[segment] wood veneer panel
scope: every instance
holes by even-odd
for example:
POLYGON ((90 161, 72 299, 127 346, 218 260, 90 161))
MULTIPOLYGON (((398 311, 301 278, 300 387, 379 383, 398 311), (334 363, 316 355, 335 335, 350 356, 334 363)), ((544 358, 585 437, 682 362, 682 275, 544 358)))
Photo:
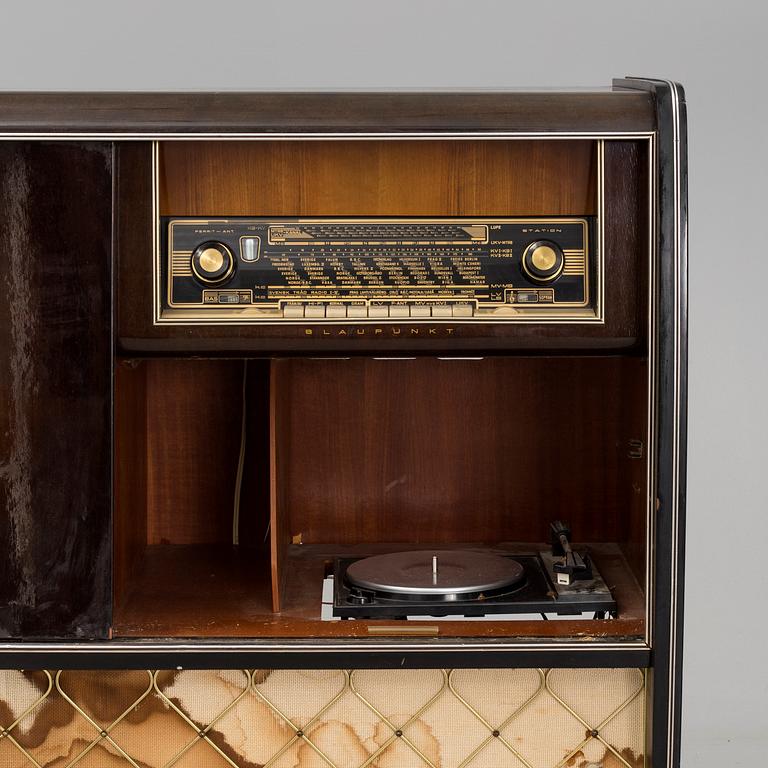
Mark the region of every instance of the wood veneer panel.
POLYGON ((594 141, 404 141, 162 142, 160 153, 160 214, 174 216, 465 216, 589 215, 596 211, 596 150, 594 141))
POLYGON ((147 360, 147 463, 148 469, 147 544, 191 544, 232 542, 233 504, 241 435, 243 361, 225 360, 147 360))
POLYGON ((16 638, 90 638, 106 636, 110 619, 111 413, 112 373, 111 326, 112 146, 108 143, 0 142, 0 239, 3 249, 3 279, 0 285, 0 540, 4 543, 0 567, 0 636, 16 638))
POLYGON ((281 607, 281 596, 287 573, 286 553, 290 540, 290 529, 285 502, 285 490, 279 468, 283 459, 283 446, 278 434, 279 425, 284 418, 285 411, 290 408, 290 403, 278 394, 275 370, 274 366, 270 365, 269 418, 269 433, 270 455, 269 459, 270 489, 270 552, 272 595, 272 610, 279 613, 281 607))
POLYGON ((647 475, 649 443, 647 417, 648 389, 648 362, 639 358, 627 362, 622 379, 623 410, 626 427, 625 432, 633 442, 621 447, 627 452, 627 461, 623 461, 620 482, 625 491, 625 512, 619 540, 628 563, 638 581, 644 584, 646 575, 646 540, 649 497, 647 475))
POLYGON ((449 542, 464 540, 470 530, 475 541, 547 540, 549 521, 560 518, 570 522, 577 540, 617 541, 623 532, 633 489, 624 482, 628 443, 645 417, 644 405, 635 403, 638 413, 626 413, 623 385, 630 365, 627 358, 490 358, 475 361, 422 358, 411 360, 275 360, 274 390, 287 404, 278 427, 280 450, 279 481, 284 490, 283 506, 293 535, 301 534, 304 543, 449 542))

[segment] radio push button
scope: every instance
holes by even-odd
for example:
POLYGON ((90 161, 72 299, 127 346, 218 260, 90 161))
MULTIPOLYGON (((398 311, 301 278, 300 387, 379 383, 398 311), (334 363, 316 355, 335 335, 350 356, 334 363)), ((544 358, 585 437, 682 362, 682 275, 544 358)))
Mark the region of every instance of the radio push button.
POLYGON ((196 278, 206 284, 215 284, 223 282, 231 276, 234 269, 234 260, 231 252, 227 246, 219 242, 207 242, 198 246, 194 251, 191 258, 191 268, 196 278))
POLYGON ((542 283, 550 282, 558 278, 562 272, 564 264, 563 252, 556 243, 546 240, 541 240, 529 244, 523 253, 522 262, 522 268, 527 277, 535 282, 542 283))

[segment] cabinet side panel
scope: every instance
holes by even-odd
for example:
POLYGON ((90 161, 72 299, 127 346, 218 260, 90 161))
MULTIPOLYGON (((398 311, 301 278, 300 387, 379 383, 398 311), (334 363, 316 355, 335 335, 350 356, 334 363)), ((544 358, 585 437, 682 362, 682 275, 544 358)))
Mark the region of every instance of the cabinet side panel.
POLYGON ((108 143, 64 143, 32 142, 0 144, 0 237, 4 274, 0 282, 0 532, 5 554, 0 560, 0 634, 9 637, 102 637, 108 632, 110 579, 111 385, 111 254, 112 146, 108 143))

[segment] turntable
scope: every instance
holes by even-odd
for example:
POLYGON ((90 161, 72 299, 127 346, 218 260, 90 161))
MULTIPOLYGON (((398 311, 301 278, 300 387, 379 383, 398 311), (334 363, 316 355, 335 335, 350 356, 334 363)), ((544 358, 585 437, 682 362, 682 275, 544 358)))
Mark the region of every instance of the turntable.
POLYGON ((333 603, 332 618, 353 619, 403 619, 423 616, 461 618, 493 617, 502 618, 533 614, 544 618, 590 614, 588 618, 606 618, 615 615, 617 607, 610 590, 586 553, 581 554, 572 549, 568 527, 558 521, 551 525, 553 544, 551 550, 513 555, 479 549, 402 551, 359 558, 335 558, 333 572, 333 603))

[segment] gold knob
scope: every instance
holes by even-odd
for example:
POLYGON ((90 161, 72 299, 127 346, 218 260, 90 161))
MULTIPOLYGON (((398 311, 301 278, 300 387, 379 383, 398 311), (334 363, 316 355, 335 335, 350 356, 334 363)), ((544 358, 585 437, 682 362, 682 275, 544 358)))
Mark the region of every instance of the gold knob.
POLYGON ((546 283, 554 281, 561 275, 564 264, 564 258, 562 250, 555 242, 547 240, 541 240, 529 244, 523 253, 521 265, 524 273, 532 281, 538 283, 546 283))
POLYGON ((225 244, 218 242, 207 242, 200 245, 192 252, 191 265, 194 275, 202 282, 206 284, 215 284, 222 283, 230 277, 234 270, 234 259, 230 250, 225 244))
POLYGON ((557 255, 551 247, 547 245, 538 245, 532 252, 530 258, 533 265, 538 271, 545 272, 551 270, 555 265, 557 261, 557 255))
POLYGON ((224 258, 221 252, 215 248, 207 248, 199 255, 199 265, 202 271, 209 273, 214 273, 221 269, 224 262, 224 258))

